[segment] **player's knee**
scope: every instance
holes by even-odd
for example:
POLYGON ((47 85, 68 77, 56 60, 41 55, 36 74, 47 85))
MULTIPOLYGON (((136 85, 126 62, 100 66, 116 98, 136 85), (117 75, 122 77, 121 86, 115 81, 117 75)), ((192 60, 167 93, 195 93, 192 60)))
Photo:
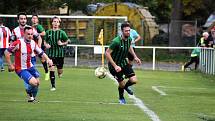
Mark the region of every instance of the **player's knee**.
POLYGON ((136 84, 138 81, 136 77, 137 76, 133 76, 129 78, 129 80, 131 83, 136 84))
POLYGON ((29 80, 29 82, 30 84, 35 87, 39 86, 39 81, 33 77, 29 80))

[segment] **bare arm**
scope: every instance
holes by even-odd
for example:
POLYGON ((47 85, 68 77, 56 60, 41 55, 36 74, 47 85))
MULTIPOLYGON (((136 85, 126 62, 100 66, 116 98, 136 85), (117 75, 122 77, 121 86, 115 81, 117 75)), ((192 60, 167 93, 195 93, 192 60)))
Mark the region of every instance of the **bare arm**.
POLYGON ((140 39, 141 41, 141 36, 139 35, 134 41, 135 43, 139 41, 140 39))
POLYGON ((141 64, 141 60, 137 57, 134 51, 132 46, 130 46, 129 51, 132 55, 133 55, 134 59, 137 63, 138 64, 140 65, 141 64))
POLYGON ((8 71, 10 72, 15 70, 15 68, 11 61, 11 57, 10 59, 11 53, 6 50, 5 53, 4 51, 6 61, 8 65, 8 71))
POLYGON ((37 43, 40 48, 41 48, 42 43, 42 39, 41 36, 38 36, 37 40, 38 38, 38 42, 37 43))
POLYGON ((58 45, 63 46, 64 46, 68 44, 70 40, 68 39, 67 41, 63 42, 59 40, 58 43, 58 45))
POLYGON ((12 65, 11 58, 10 59, 11 53, 6 50, 5 53, 4 51, 6 61, 8 65, 12 65))

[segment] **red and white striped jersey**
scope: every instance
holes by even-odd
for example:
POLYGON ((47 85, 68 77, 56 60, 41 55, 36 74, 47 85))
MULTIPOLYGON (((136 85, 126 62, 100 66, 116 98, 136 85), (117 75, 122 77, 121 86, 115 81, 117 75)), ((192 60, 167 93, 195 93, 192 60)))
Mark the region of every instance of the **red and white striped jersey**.
MULTIPOLYGON (((12 30, 12 34, 16 36, 16 39, 19 39, 24 38, 24 28, 20 28, 19 26, 17 27, 16 28, 12 30)), ((39 36, 39 34, 33 27, 33 35, 35 36, 39 36)), ((28 26, 27 24, 26 26, 28 26)))
POLYGON ((9 41, 11 34, 11 32, 9 28, 4 26, 0 26, 0 48, 8 48, 9 46, 9 41))
POLYGON ((30 40, 32 41, 28 42, 27 41, 23 39, 19 39, 15 41, 9 46, 8 51, 8 52, 13 53, 14 53, 15 59, 15 68, 16 72, 21 70, 30 68, 34 65, 31 62, 32 53, 36 52, 40 55, 41 54, 43 54, 43 52, 41 48, 39 48, 35 42, 36 41, 30 40))
MULTIPOLYGON (((16 28, 12 30, 12 34, 16 36, 16 39, 24 39, 24 28, 20 28, 19 26, 17 27, 16 28)), ((33 34, 34 36, 38 36, 39 35, 37 31, 34 29, 33 30, 33 34)), ((35 53, 32 53, 32 57, 36 56, 35 55, 35 53)), ((28 26, 27 24, 26 26, 28 26)))

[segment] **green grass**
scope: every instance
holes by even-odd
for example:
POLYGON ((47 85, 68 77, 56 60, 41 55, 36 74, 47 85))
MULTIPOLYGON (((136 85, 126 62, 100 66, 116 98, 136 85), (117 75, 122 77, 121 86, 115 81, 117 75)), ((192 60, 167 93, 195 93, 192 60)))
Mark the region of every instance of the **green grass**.
MULTIPOLYGON (((57 89, 54 93, 50 91, 50 81, 43 81, 44 75, 41 75, 41 83, 38 95, 38 99, 40 103, 31 104, 26 102, 26 95, 24 90, 23 81, 18 78, 18 76, 13 73, 4 72, 0 72, 0 121, 150 121, 150 117, 135 105, 128 105, 108 104, 111 103, 118 103, 118 96, 117 87, 112 80, 107 78, 103 79, 97 79, 94 75, 94 69, 65 68, 63 78, 56 78, 57 82, 57 89), (54 101, 61 101, 59 102, 52 102, 54 101)), ((177 72, 155 71, 146 71, 138 70, 136 73, 138 77, 139 83, 133 87, 136 97, 140 98, 148 108, 155 112, 162 121, 215 121, 215 81, 214 76, 205 75, 197 72, 177 72), (162 96, 156 91, 152 90, 152 86, 163 86, 158 88, 166 93, 166 96, 162 96)), ((133 103, 126 94, 126 98, 129 104, 133 104, 133 103)), ((40 68, 38 68, 40 72, 44 71, 40 68)))

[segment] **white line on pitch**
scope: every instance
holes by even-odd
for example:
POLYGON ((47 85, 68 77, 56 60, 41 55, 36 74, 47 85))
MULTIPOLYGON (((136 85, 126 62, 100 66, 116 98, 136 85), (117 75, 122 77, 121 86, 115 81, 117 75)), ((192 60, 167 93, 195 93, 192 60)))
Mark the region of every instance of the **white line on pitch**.
POLYGON ((160 95, 165 96, 167 95, 165 92, 157 88, 160 86, 152 86, 152 89, 160 94, 160 95))
POLYGON ((172 89, 170 88, 175 89, 186 89, 199 90, 204 90, 208 88, 204 88, 192 87, 175 87, 161 86, 155 86, 158 87, 164 88, 168 88, 172 89))
MULTIPOLYGON (((115 102, 110 103, 106 102, 95 102, 91 101, 93 102, 89 102, 75 101, 67 101, 53 100, 48 100, 50 101, 46 100, 39 100, 39 103, 73 103, 88 104, 96 104, 111 105, 121 105, 118 103, 113 103, 115 102)), ((26 102, 28 101, 22 100, 0 100, 0 102, 26 102)), ((125 104, 128 105, 136 105, 134 104, 125 104)))
MULTIPOLYGON (((151 110, 146 106, 145 105, 142 100, 141 100, 135 96, 133 95, 129 95, 129 98, 132 99, 132 100, 135 104, 137 106, 142 110, 149 116, 152 121, 161 121, 158 116, 159 115, 155 115, 157 114, 151 110)), ((109 73, 107 73, 107 75, 110 79, 114 81, 116 85, 117 84, 118 86, 117 80, 109 73)))

